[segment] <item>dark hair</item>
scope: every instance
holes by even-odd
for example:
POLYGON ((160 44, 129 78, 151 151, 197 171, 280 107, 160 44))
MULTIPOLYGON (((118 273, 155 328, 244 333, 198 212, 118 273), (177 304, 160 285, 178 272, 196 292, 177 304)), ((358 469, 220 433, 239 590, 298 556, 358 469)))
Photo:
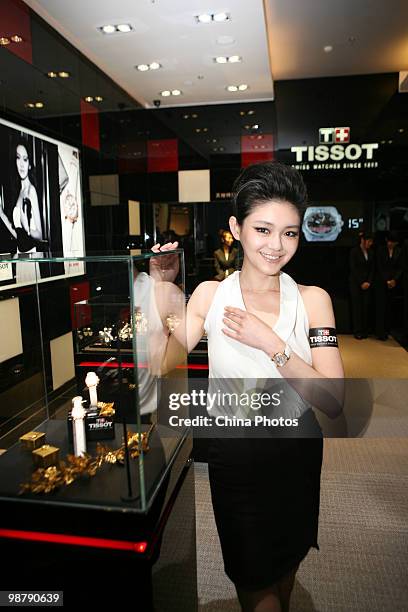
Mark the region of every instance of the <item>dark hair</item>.
POLYGON ((233 197, 234 215, 241 226, 246 217, 252 212, 253 208, 260 204, 272 201, 287 201, 295 207, 301 218, 306 207, 307 191, 301 175, 296 169, 278 162, 270 161, 251 165, 243 169, 233 184, 233 197))
POLYGON ((218 230, 218 235, 221 242, 223 238, 225 233, 231 234, 231 230, 230 229, 222 228, 218 230))
POLYGON ((386 235, 386 241, 390 241, 398 243, 399 241, 399 236, 397 232, 393 231, 389 231, 386 235))
POLYGON ((16 169, 16 161, 17 147, 22 146, 26 149, 29 163, 28 177, 32 185, 36 188, 36 181, 34 172, 33 161, 33 150, 32 143, 30 143, 29 138, 20 134, 12 139, 11 156, 11 162, 13 167, 15 171, 15 175, 16 189, 19 190, 20 188, 20 178, 16 169))
POLYGON ((159 241, 165 243, 170 242, 174 242, 178 240, 178 237, 174 230, 170 229, 163 231, 159 237, 158 235, 159 241))
POLYGON ((360 232, 360 241, 361 239, 368 240, 374 240, 374 234, 370 231, 364 231, 360 232))
POLYGON ((26 149, 29 160, 30 165, 33 157, 32 148, 29 141, 25 136, 19 135, 16 139, 15 137, 13 141, 12 152, 12 156, 15 158, 16 153, 18 146, 22 146, 26 149))

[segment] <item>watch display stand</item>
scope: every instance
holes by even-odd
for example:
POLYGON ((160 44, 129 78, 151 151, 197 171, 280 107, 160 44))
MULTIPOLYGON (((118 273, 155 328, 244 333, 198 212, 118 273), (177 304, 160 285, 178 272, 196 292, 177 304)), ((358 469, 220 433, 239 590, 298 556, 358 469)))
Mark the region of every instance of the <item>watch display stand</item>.
MULTIPOLYGON (((183 254, 177 250, 170 258, 162 255, 79 257, 86 274, 46 282, 46 269, 52 264, 76 265, 78 259, 48 258, 23 260, 34 267, 36 282, 29 286, 20 303, 20 312, 28 317, 20 324, 31 333, 22 340, 29 349, 21 355, 22 363, 28 354, 43 382, 24 395, 27 405, 17 410, 10 428, 2 437, 4 452, 0 457, 0 539, 5 562, 2 577, 6 589, 64 590, 64 605, 78 605, 78 599, 89 604, 130 604, 141 610, 193 610, 197 608, 195 539, 194 479, 191 458, 192 441, 189 429, 174 431, 160 418, 160 378, 173 379, 179 390, 188 390, 185 354, 171 366, 165 359, 171 334, 183 335, 185 299, 183 254), (180 589, 174 590, 174 582, 180 583, 180 589)), ((7 393, 13 403, 12 380, 7 393)))

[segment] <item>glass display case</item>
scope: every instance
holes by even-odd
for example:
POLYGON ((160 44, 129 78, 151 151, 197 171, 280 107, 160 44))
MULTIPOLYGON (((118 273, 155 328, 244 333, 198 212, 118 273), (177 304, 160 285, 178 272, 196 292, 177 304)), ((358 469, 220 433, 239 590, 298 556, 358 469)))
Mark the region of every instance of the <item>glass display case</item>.
POLYGON ((166 380, 179 392, 188 391, 186 362, 184 265, 182 251, 175 251, 170 254, 153 254, 56 258, 21 256, 17 259, 0 256, 1 271, 0 287, 7 285, 7 290, 0 292, 0 310, 7 308, 8 323, 3 320, 5 341, 0 359, 1 434, 0 479, 0 503, 15 500, 19 505, 44 503, 54 508, 146 513, 167 481, 170 468, 189 434, 188 429, 170 429, 159 415, 168 409, 165 397, 161 397, 161 381, 166 380), (12 283, 19 272, 20 285, 13 292, 12 283), (66 270, 80 270, 80 275, 66 274, 66 270), (27 282, 21 287, 22 267, 27 282), (45 283, 52 268, 53 280, 45 283))

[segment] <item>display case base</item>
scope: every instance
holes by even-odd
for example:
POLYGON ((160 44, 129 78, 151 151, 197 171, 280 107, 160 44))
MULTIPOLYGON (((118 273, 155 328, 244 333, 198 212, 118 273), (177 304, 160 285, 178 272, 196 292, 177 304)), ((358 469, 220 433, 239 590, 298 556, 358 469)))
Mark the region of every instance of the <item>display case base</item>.
POLYGON ((82 536, 75 541, 74 537, 65 543, 29 539, 36 536, 46 536, 43 521, 39 532, 35 514, 49 515, 50 539, 58 523, 60 532, 75 534, 79 516, 73 508, 67 508, 65 514, 59 513, 57 522, 50 505, 39 497, 34 515, 27 512, 26 504, 10 504, 0 502, 1 516, 0 539, 3 559, 2 584, 7 590, 58 590, 64 592, 64 606, 70 608, 81 604, 106 607, 126 604, 144 612, 194 612, 197 608, 197 592, 195 522, 194 466, 190 458, 192 440, 186 439, 148 511, 128 517, 124 511, 105 512, 104 538, 89 538, 89 546, 85 534, 94 530, 93 520, 100 523, 101 516, 95 517, 92 511, 83 514, 82 536), (122 542, 126 539, 146 544, 145 551, 111 549, 112 542, 122 542), (114 540, 111 534, 117 534, 119 523, 126 523, 126 532, 122 530, 121 540, 114 540), (11 523, 14 537, 3 537, 11 523), (15 512, 20 513, 16 520, 15 512))

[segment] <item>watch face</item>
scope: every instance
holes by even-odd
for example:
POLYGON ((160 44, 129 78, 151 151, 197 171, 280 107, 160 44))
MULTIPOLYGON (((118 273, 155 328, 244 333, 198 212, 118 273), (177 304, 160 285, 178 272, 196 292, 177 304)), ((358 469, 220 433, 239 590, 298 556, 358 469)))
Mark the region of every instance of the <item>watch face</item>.
POLYGON ((323 206, 319 207, 313 206, 307 208, 302 225, 302 230, 307 241, 332 241, 336 239, 341 231, 343 224, 342 217, 334 206, 323 206))
POLYGON ((283 353, 276 353, 273 358, 274 363, 279 367, 282 367, 288 361, 288 357, 283 353))

